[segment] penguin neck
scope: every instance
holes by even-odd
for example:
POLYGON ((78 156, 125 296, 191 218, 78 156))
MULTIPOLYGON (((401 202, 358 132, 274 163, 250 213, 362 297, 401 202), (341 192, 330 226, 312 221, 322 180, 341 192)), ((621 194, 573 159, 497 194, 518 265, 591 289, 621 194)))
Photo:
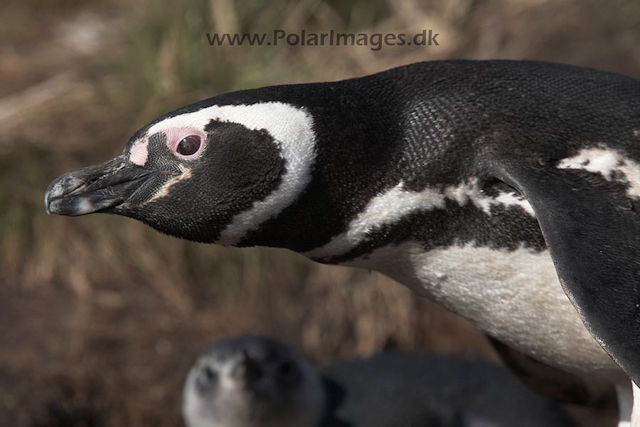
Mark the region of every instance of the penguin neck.
MULTIPOLYGON (((381 247, 416 239, 421 241, 432 240, 437 244, 455 239, 455 230, 448 226, 455 216, 447 215, 449 204, 466 205, 472 195, 484 187, 483 177, 477 175, 474 150, 480 149, 475 142, 479 137, 477 128, 466 126, 469 94, 427 67, 415 73, 405 73, 401 70, 348 81, 269 88, 268 95, 260 94, 265 99, 270 98, 302 108, 312 116, 315 136, 315 155, 310 181, 300 195, 286 208, 245 235, 238 246, 264 246, 286 248, 303 254, 316 261, 332 263, 343 263, 381 247), (418 214, 433 214, 418 231, 410 216, 418 214)), ((469 208, 473 216, 477 206, 469 208)))
POLYGON ((325 97, 322 103, 317 96, 312 105, 303 105, 313 118, 315 137, 315 155, 310 181, 300 196, 281 212, 247 234, 238 246, 264 246, 285 248, 304 253, 324 245, 347 228, 350 222, 380 193, 402 181, 409 181, 415 170, 407 164, 405 132, 401 106, 394 106, 392 101, 383 99, 384 89, 380 88, 368 94, 367 103, 354 93, 356 88, 342 82, 331 90, 316 91, 325 97))

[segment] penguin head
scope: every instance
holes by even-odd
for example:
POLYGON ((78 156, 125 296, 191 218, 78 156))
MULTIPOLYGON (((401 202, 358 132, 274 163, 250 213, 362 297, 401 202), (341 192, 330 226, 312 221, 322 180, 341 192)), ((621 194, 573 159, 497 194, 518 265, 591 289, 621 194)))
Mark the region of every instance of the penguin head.
POLYGON ((319 375, 304 357, 285 345, 265 337, 253 336, 242 336, 219 341, 199 358, 189 374, 184 387, 183 415, 188 427, 213 426, 228 427, 274 426, 286 427, 318 426, 324 407, 324 392, 319 375))
POLYGON ((265 102, 249 104, 216 104, 214 98, 207 104, 194 104, 163 116, 136 132, 125 147, 123 154, 107 162, 64 174, 51 183, 45 195, 47 213, 66 215, 81 215, 99 212, 118 214, 138 219, 165 233, 195 241, 236 244, 250 231, 266 220, 277 215, 298 197, 310 180, 310 173, 314 158, 314 135, 311 117, 304 109, 280 102, 265 102))

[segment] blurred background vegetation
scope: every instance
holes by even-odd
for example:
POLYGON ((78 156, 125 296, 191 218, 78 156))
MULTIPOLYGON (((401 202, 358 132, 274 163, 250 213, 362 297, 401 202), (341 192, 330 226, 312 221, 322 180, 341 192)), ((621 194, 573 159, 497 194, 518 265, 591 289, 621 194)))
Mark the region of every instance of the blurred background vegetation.
POLYGON ((179 403, 183 377, 197 354, 216 338, 246 331, 267 333, 302 348, 318 363, 387 349, 431 351, 497 361, 485 339, 468 324, 376 273, 314 264, 288 251, 255 249, 240 250, 193 244, 163 236, 134 221, 105 215, 74 218, 46 217, 42 197, 48 182, 65 171, 110 158, 120 152, 131 133, 161 113, 222 92, 272 84, 341 79, 367 74, 410 62, 451 58, 489 58, 540 59, 602 68, 640 77, 640 3, 636 0, 436 0, 274 1, 191 0, 167 2, 156 0, 2 0, 0 16, 0 426, 180 426, 179 403), (273 29, 381 33, 411 33, 431 29, 440 34, 438 47, 384 47, 377 52, 365 47, 251 46, 208 46, 206 32, 270 33, 273 29))

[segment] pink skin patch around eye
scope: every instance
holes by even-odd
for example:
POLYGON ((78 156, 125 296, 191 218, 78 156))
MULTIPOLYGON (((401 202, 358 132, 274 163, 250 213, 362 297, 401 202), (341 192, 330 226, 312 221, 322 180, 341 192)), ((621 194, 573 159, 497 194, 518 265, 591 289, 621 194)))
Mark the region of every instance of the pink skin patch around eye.
POLYGON ((142 142, 138 142, 134 144, 130 151, 130 156, 129 158, 131 162, 139 166, 144 166, 148 159, 148 141, 146 140, 142 142))
POLYGON ((164 131, 167 138, 167 146, 172 153, 178 157, 189 160, 198 158, 203 152, 205 144, 205 134, 201 131, 190 128, 172 128, 164 131), (177 153, 177 146, 181 140, 190 135, 198 136, 200 139, 200 147, 194 154, 187 156, 177 153))

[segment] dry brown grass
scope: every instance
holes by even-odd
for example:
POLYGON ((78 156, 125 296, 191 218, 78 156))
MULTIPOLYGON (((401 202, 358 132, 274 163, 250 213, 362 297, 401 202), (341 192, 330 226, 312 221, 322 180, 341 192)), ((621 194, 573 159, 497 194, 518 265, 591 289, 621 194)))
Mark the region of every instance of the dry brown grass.
POLYGON ((29 426, 178 425, 181 381, 194 356, 216 338, 244 331, 269 333, 306 350, 318 362, 391 348, 463 354, 469 357, 494 358, 484 339, 467 324, 376 273, 313 264, 288 251, 253 249, 240 250, 198 245, 169 238, 127 219, 101 216, 74 219, 45 216, 41 198, 48 182, 61 172, 110 157, 121 149, 130 133, 161 112, 227 90, 264 85, 352 77, 419 60, 451 58, 522 58, 551 60, 599 67, 640 77, 640 3, 618 0, 603 5, 596 1, 492 0, 416 1, 273 1, 263 6, 240 4, 227 0, 186 0, 170 8, 158 1, 124 0, 92 1, 53 0, 46 2, 7 0, 0 17, 0 303, 0 425, 29 426), (267 32, 275 28, 364 32, 411 32, 430 27, 441 34, 439 48, 384 48, 377 52, 361 47, 210 48, 203 34, 218 31, 267 32))

